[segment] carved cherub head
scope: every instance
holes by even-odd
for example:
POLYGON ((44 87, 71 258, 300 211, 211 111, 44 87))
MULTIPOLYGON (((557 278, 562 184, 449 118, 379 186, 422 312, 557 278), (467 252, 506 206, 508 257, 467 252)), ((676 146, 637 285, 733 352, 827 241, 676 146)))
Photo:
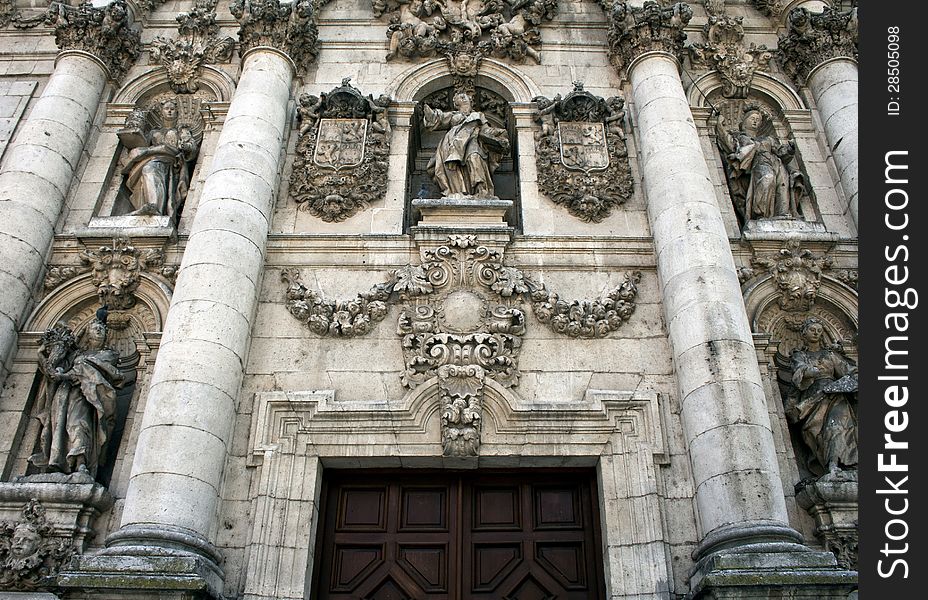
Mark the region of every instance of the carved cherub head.
POLYGON ((17 525, 11 538, 9 555, 12 560, 20 560, 28 558, 37 553, 41 545, 41 535, 31 523, 24 522, 17 525))

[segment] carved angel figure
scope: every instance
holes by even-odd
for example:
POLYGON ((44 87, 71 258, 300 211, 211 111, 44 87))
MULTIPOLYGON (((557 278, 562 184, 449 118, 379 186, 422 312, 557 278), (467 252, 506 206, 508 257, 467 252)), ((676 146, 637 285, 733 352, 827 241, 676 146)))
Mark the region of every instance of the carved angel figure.
POLYGON ((858 457, 856 399, 858 386, 857 367, 842 351, 824 344, 824 329, 820 320, 813 316, 802 323, 801 330, 803 345, 792 353, 787 395, 784 401, 787 419, 801 429, 802 440, 828 474, 857 467, 858 457))
POLYGON ((736 207, 744 222, 755 219, 783 218, 790 219, 801 218, 799 200, 806 192, 802 174, 790 164, 795 154, 794 142, 780 143, 776 137, 770 117, 757 107, 747 106, 738 131, 726 130, 726 121, 721 115, 716 125, 717 141, 724 154, 731 193, 736 207))
POLYGON ((456 197, 471 196, 481 198, 496 198, 492 175, 498 166, 502 155, 509 150, 510 144, 505 131, 489 125, 483 113, 473 110, 471 97, 466 92, 454 95, 455 111, 444 112, 425 105, 423 121, 426 127, 434 131, 448 128, 427 168, 428 173, 441 189, 444 197, 456 197))
POLYGON ((385 60, 390 60, 398 55, 411 56, 418 52, 426 53, 435 48, 438 41, 439 29, 444 29, 446 24, 439 18, 429 21, 423 19, 431 16, 433 9, 433 3, 420 0, 408 0, 400 4, 399 15, 393 18, 389 27, 390 35, 390 48, 385 60))
POLYGON ((29 458, 31 463, 46 471, 66 473, 86 472, 93 478, 106 455, 107 445, 115 426, 116 390, 124 385, 124 377, 117 367, 118 353, 106 347, 106 310, 100 309, 97 316, 86 328, 78 341, 67 326, 59 325, 45 332, 39 351, 39 367, 44 377, 44 391, 37 400, 37 414, 41 424, 40 443, 41 451, 29 458))
POLYGON ((135 210, 128 214, 137 215, 172 215, 185 199, 190 183, 191 164, 197 154, 198 144, 189 127, 178 124, 178 106, 174 99, 166 99, 160 105, 161 127, 153 128, 147 135, 146 144, 129 150, 128 161, 122 172, 125 177, 125 183, 131 194, 130 200, 135 210))

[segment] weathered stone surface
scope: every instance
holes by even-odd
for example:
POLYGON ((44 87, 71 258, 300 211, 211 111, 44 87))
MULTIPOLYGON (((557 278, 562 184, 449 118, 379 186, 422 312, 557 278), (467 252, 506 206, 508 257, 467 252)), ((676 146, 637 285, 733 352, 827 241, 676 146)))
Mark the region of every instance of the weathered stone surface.
POLYGON ((140 54, 140 34, 138 29, 132 27, 128 5, 124 0, 115 0, 103 6, 95 7, 89 0, 73 6, 62 3, 54 3, 49 9, 46 19, 47 23, 54 26, 56 44, 62 51, 75 50, 89 53, 97 58, 107 68, 109 76, 119 82, 140 54))

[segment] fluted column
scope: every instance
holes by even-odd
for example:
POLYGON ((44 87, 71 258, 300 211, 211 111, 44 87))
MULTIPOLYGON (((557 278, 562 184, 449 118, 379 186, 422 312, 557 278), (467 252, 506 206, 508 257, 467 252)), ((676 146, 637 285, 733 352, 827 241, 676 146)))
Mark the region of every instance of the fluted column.
POLYGON ((825 133, 848 203, 847 208, 856 226, 858 222, 858 120, 857 8, 842 13, 827 7, 820 13, 813 13, 805 6, 792 9, 787 17, 787 32, 780 38, 778 50, 785 71, 799 85, 807 85, 812 92, 825 129, 825 133))
POLYGON ((122 517, 121 529, 107 539, 110 553, 131 546, 179 550, 207 559, 216 572, 219 558, 211 543, 218 513, 220 488, 256 309, 270 220, 277 186, 282 143, 288 123, 288 104, 294 75, 315 55, 316 27, 308 0, 263 11, 259 17, 252 16, 248 3, 233 5, 232 11, 241 23, 242 71, 205 182, 182 261, 152 377, 122 517))
POLYGON ((665 8, 648 1, 641 9, 615 4, 611 35, 613 59, 630 78, 642 177, 657 257, 657 265, 682 410, 681 415, 693 472, 701 543, 696 557, 705 556, 716 548, 772 541, 795 542, 802 538, 790 528, 761 378, 731 250, 707 165, 679 73, 684 36, 682 30, 692 13, 684 3, 665 8))
POLYGON ((59 6, 53 14, 56 42, 61 50, 47 84, 15 139, 8 147, 6 156, 0 168, 0 321, 0 385, 5 380, 11 359, 17 344, 17 333, 28 309, 54 235, 54 231, 97 110, 108 76, 118 80, 139 53, 139 33, 132 29, 124 0, 118 0, 104 7, 92 8, 89 3, 78 7, 59 6))

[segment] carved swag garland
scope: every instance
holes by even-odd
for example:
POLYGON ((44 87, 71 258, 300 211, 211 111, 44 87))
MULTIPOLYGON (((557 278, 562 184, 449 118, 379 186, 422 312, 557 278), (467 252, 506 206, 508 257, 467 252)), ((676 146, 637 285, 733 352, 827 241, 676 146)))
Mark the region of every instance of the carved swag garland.
POLYGON ((300 97, 298 111, 300 130, 296 157, 290 179, 290 194, 301 208, 328 222, 340 222, 363 210, 369 203, 382 199, 386 191, 391 132, 387 111, 391 99, 383 95, 376 99, 371 96, 364 97, 359 90, 349 84, 350 78, 345 78, 340 86, 320 97, 304 94, 300 97))
POLYGON ((284 270, 281 279, 287 283, 287 307, 291 314, 320 336, 353 337, 365 334, 386 317, 391 304, 403 304, 396 332, 402 336, 406 369, 401 379, 404 386, 411 389, 437 376, 442 408, 441 425, 444 454, 450 456, 473 456, 478 454, 484 382, 488 377, 509 388, 519 383, 518 357, 527 324, 522 302, 529 301, 536 318, 557 333, 580 338, 601 338, 618 329, 634 313, 640 272, 627 273, 624 282, 600 300, 567 301, 527 277, 521 270, 503 264, 503 254, 478 244, 475 235, 451 235, 446 245, 423 252, 421 265, 407 265, 395 271, 389 281, 378 284, 349 301, 331 301, 302 284, 296 270, 284 270))

